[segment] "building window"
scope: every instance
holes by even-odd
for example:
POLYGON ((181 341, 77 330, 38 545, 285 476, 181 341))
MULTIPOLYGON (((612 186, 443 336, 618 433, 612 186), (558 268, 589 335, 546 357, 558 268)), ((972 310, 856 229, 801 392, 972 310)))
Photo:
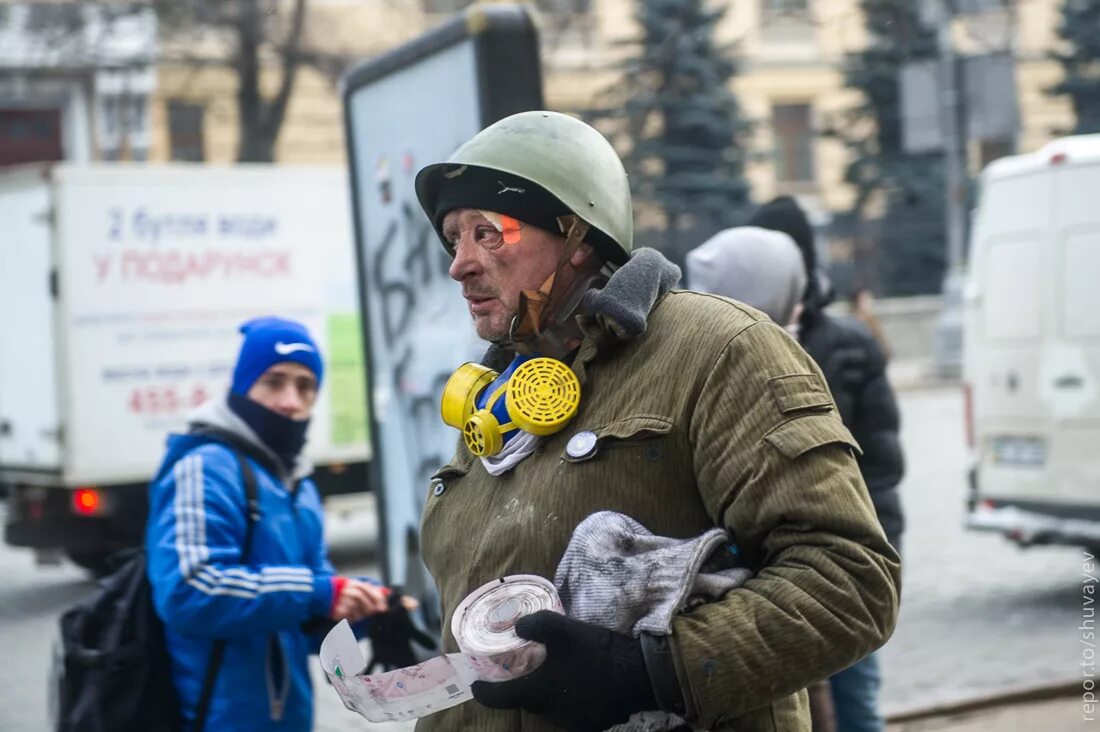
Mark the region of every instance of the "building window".
POLYGON ((814 29, 811 19, 809 0, 761 0, 760 19, 762 40, 768 45, 794 45, 803 46, 814 43, 814 29))
POLYGON ((170 140, 170 154, 173 161, 200 162, 205 160, 203 128, 204 124, 204 107, 200 104, 178 101, 170 101, 168 105, 168 124, 170 140))
POLYGON ((148 142, 148 123, 146 110, 147 100, 144 95, 123 93, 103 95, 100 99, 100 110, 97 140, 101 158, 110 161, 144 159, 147 152, 148 142))
POLYGON ((780 182, 795 183, 814 182, 814 138, 812 126, 812 107, 808 104, 781 104, 773 106, 773 128, 775 139, 775 156, 777 177, 780 182))
POLYGON ((434 14, 449 14, 458 12, 462 10, 473 3, 473 0, 422 0, 422 6, 425 13, 434 14))
POLYGON ((61 131, 61 112, 55 109, 0 109, 0 166, 22 164, 43 161, 59 161, 64 158, 61 131))
POLYGON ((798 17, 805 17, 809 12, 809 0, 762 0, 762 14, 766 20, 782 18, 798 17))
POLYGON ((535 0, 534 4, 541 13, 554 15, 565 14, 586 15, 590 13, 592 8, 592 0, 535 0))
POLYGON ((983 168, 990 163, 1002 157, 1014 154, 1016 153, 1014 140, 1010 139, 999 138, 999 139, 980 140, 978 144, 979 164, 979 168, 983 168))
POLYGON ((547 48, 552 51, 568 47, 588 48, 592 47, 594 20, 592 14, 592 0, 535 0, 535 6, 540 15, 542 36, 545 40, 547 48))
POLYGON ((80 31, 84 24, 84 9, 77 3, 31 3, 29 7, 25 22, 25 27, 28 32, 35 33, 47 32, 56 34, 60 37, 80 31))

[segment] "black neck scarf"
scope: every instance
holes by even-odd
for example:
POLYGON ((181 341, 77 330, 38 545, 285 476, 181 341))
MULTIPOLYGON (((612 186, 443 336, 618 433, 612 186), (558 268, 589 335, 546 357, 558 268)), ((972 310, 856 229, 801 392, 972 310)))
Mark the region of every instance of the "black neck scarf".
POLYGON ((269 449, 281 460, 288 472, 292 472, 306 440, 306 434, 310 420, 293 420, 277 413, 249 398, 230 391, 228 401, 229 408, 242 419, 256 434, 264 444, 269 449))

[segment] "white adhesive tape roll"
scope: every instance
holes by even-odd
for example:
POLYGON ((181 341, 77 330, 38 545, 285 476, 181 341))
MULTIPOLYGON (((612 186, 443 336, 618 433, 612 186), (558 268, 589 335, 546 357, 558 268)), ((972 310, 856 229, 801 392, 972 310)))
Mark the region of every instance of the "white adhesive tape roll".
POLYGON ((562 613, 563 609, 553 584, 544 578, 534 575, 512 575, 488 583, 469 594, 456 609, 451 620, 452 633, 461 651, 470 657, 479 678, 488 681, 501 681, 520 677, 538 668, 545 658, 545 646, 520 638, 515 632, 515 624, 519 618, 541 610, 549 610, 562 613))
POLYGON ((364 668, 365 660, 347 621, 341 621, 326 637, 320 648, 321 663, 333 686, 347 707, 373 722, 407 721, 454 706, 473 698, 470 686, 474 681, 503 681, 520 677, 536 669, 545 659, 545 646, 517 637, 514 627, 519 617, 542 610, 563 611, 554 586, 544 578, 532 575, 512 575, 489 583, 472 592, 459 606, 452 617, 451 630, 462 652, 447 654, 407 668, 369 675, 354 670, 364 668))

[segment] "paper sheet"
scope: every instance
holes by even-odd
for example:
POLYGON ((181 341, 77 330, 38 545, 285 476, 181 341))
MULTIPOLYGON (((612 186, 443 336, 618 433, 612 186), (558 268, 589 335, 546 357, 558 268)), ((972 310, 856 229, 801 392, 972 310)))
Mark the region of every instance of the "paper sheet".
POLYGON ((369 675, 362 674, 366 661, 347 621, 341 621, 325 638, 319 651, 322 667, 347 708, 374 722, 407 721, 451 707, 471 699, 470 684, 478 678, 470 657, 457 653, 436 657, 417 665, 388 672, 369 675))

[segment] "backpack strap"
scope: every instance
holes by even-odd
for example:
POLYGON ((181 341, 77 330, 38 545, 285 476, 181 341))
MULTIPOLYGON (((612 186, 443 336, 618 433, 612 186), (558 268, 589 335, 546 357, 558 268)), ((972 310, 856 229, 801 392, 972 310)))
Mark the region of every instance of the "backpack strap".
MULTIPOLYGON (((254 527, 261 517, 257 482, 255 474, 246 456, 238 450, 234 451, 243 481, 246 500, 246 528, 241 557, 243 562, 247 562, 251 551, 254 527)), ((203 732, 211 701, 217 676, 223 661, 227 643, 224 638, 215 641, 205 675, 192 732, 203 732)))
POLYGON ((189 434, 204 436, 208 437, 253 460, 256 464, 281 480, 286 477, 287 469, 274 455, 231 431, 203 423, 192 423, 189 434))

